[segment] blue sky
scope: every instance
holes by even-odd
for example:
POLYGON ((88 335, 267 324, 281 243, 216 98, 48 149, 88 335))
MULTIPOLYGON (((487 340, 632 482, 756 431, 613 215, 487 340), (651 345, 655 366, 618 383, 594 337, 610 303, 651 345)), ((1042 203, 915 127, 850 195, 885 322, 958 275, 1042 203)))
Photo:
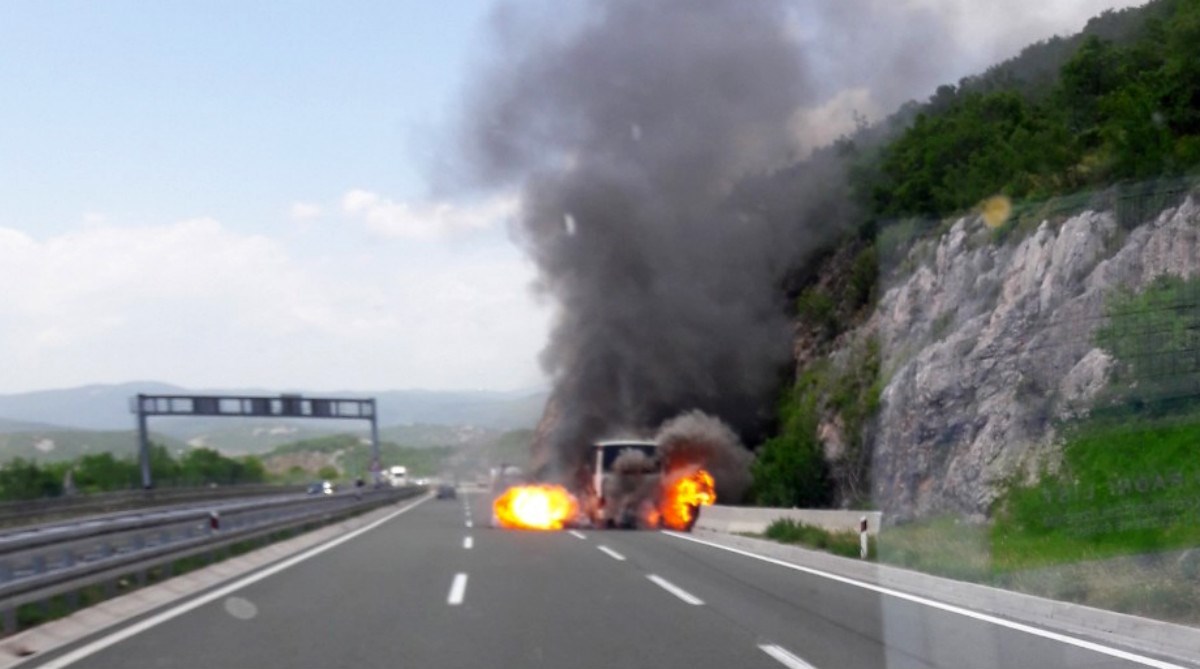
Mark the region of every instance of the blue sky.
POLYGON ((5 104, 0 127, 0 200, 4 201, 3 221, 50 230, 62 229, 85 211, 100 211, 148 222, 205 214, 234 225, 257 226, 280 213, 292 199, 334 197, 349 187, 367 187, 403 197, 421 194, 421 139, 452 112, 487 6, 480 0, 445 2, 406 0, 387 2, 12 2, 0 7, 0 81, 13 105, 5 104))
POLYGON ((426 167, 444 142, 484 28, 489 2, 404 0, 343 2, 10 2, 0 9, 0 186, 0 279, 9 287, 0 297, 0 392, 149 377, 197 386, 251 385, 321 389, 527 387, 543 383, 536 362, 550 316, 527 295, 534 271, 506 237, 504 203, 466 202, 439 214, 427 198, 426 167))
MULTIPOLYGON (((208 1, 154 0, 8 0, 0 7, 0 287, 0 393, 149 378, 195 387, 264 387, 326 390, 405 388, 526 388, 547 383, 536 363, 555 314, 528 290, 536 271, 507 237, 506 223, 520 207, 514 193, 477 194, 472 200, 431 194, 426 178, 433 163, 447 159, 464 89, 484 57, 491 0, 208 1)), ((974 72, 1036 39, 1074 29, 1103 8, 1132 4, 1122 0, 857 0, 866 19, 923 11, 945 22, 944 39, 959 56, 930 64, 918 89, 974 72)), ((860 44, 830 39, 812 22, 796 31, 847 85, 832 84, 821 107, 796 110, 798 146, 826 142, 853 124, 853 111, 882 115, 895 101, 882 92, 887 53, 863 59, 860 44), (863 66, 854 72, 841 66, 852 59, 863 66)), ((903 42, 907 37, 881 34, 875 45, 903 42)))

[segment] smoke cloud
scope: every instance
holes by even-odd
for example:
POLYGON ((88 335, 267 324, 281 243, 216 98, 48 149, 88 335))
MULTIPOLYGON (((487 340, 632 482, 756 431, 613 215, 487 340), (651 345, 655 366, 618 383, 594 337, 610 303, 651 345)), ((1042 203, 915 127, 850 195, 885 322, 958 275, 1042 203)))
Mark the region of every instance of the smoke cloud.
POLYGON ((503 56, 476 93, 464 141, 475 176, 490 186, 519 186, 523 206, 512 233, 541 270, 538 290, 558 304, 558 321, 541 361, 554 382, 550 425, 543 424, 534 449, 540 477, 569 481, 580 469, 592 439, 648 431, 683 410, 699 409, 727 420, 740 432, 753 436, 769 416, 771 399, 790 360, 790 327, 781 283, 792 267, 847 219, 839 169, 816 160, 781 177, 771 171, 789 163, 795 146, 792 125, 796 109, 815 103, 797 38, 789 28, 788 2, 707 0, 677 2, 614 1, 582 3, 569 31, 539 31, 536 18, 507 5, 494 19, 503 56))
MULTIPOLYGON (((577 477, 593 439, 651 434, 664 420, 693 409, 721 418, 748 443, 756 443, 770 427, 773 399, 791 362, 791 327, 787 314, 787 288, 818 248, 857 220, 847 194, 843 157, 832 147, 809 152, 813 138, 829 135, 802 127, 809 119, 827 119, 845 104, 870 106, 921 93, 910 85, 933 80, 932 68, 948 62, 949 43, 930 14, 872 0, 826 3, 779 0, 692 0, 687 2, 587 1, 502 4, 493 17, 492 59, 469 96, 461 150, 471 186, 520 191, 521 209, 511 233, 540 269, 536 291, 558 307, 556 325, 541 360, 555 387, 534 444, 537 475, 569 483, 577 477), (882 36, 863 35, 865 16, 888 19, 882 36)), ((739 495, 744 478, 716 479, 739 495)))
POLYGON ((751 483, 750 466, 753 458, 730 427, 717 418, 698 411, 690 411, 669 420, 659 429, 656 439, 667 471, 702 468, 713 475, 718 500, 727 503, 739 503, 751 483))
POLYGON ((654 504, 661 481, 654 461, 639 450, 631 449, 621 452, 613 463, 613 475, 605 478, 603 494, 610 509, 612 519, 644 518, 643 504, 654 504))

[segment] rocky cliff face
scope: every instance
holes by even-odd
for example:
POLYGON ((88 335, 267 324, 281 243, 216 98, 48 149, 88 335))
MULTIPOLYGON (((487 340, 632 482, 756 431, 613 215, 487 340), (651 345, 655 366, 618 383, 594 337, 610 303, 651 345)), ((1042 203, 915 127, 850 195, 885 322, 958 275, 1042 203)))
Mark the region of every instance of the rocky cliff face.
POLYGON ((893 520, 945 512, 981 518, 996 498, 1000 484, 1012 476, 1030 476, 1042 465, 1054 467, 1056 455, 1054 420, 1084 413, 1107 381, 1112 359, 1094 345, 1093 330, 1103 322, 1106 298, 1119 286, 1138 289, 1163 273, 1188 277, 1200 272, 1200 207, 1195 194, 1136 227, 1120 226, 1113 211, 1087 211, 1057 224, 1045 222, 1032 234, 1018 241, 995 245, 979 217, 960 218, 943 236, 912 249, 907 265, 916 269, 893 275, 873 315, 858 331, 879 338, 887 381, 871 442, 873 498, 893 520))

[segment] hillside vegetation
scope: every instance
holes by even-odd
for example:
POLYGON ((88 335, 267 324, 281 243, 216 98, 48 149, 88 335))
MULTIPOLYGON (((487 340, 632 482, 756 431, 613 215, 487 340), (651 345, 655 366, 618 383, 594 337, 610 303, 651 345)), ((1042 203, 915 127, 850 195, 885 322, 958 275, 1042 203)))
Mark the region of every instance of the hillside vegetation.
MULTIPOLYGON (((851 180, 868 216, 885 222, 912 216, 935 219, 975 207, 986 198, 997 195, 1036 200, 1128 179, 1141 180, 1185 173, 1200 165, 1200 4, 1180 0, 1158 0, 1138 9, 1108 14, 1105 19, 1122 23, 1118 42, 1092 33, 1081 38, 1052 78, 1034 87, 1012 75, 987 77, 987 87, 972 79, 939 89, 903 132, 876 151, 863 151, 851 180)), ((847 151, 858 150, 851 139, 844 145, 847 151)), ((1035 49, 1024 57, 1034 59, 1039 54, 1035 49)))
MULTIPOLYGON (((380 442, 381 466, 406 466, 411 476, 426 477, 444 475, 469 477, 501 464, 515 465, 523 469, 527 468, 532 437, 532 430, 515 430, 499 433, 425 426, 415 433, 429 438, 414 445, 385 439, 380 442)), ((369 441, 360 435, 341 434, 295 442, 279 446, 264 457, 267 470, 277 479, 295 483, 318 474, 323 478, 356 477, 367 473, 371 457, 369 441)))
MULTIPOLYGON (((946 217, 978 211, 985 202, 1000 201, 1002 210, 989 240, 1002 243, 1015 226, 1045 221, 1045 202, 1058 198, 1079 210, 1087 206, 1096 191, 1139 184, 1194 175, 1200 165, 1200 3, 1177 0, 1156 0, 1141 7, 1103 14, 1092 20, 1081 34, 1032 45, 1016 58, 954 85, 942 86, 926 103, 909 105, 878 126, 864 127, 835 145, 857 213, 848 234, 825 252, 792 290, 798 330, 796 381, 780 393, 776 435, 759 446, 753 498, 761 504, 871 506, 872 424, 889 373, 869 335, 847 338, 854 328, 866 322, 880 296, 880 278, 890 271, 904 271, 912 250, 922 237, 947 231, 946 217), (1021 218, 1024 210, 1032 210, 1030 221, 1021 218)), ((935 340, 955 323, 952 309, 932 327, 935 340)))
POLYGON ((1140 293, 1117 292, 1108 304, 1109 321, 1095 332, 1095 341, 1117 360, 1108 388, 1089 415, 1066 424, 1062 463, 1059 471, 1043 473, 1035 483, 1014 485, 1000 505, 993 531, 997 563, 1011 568, 1177 549, 1200 544, 1200 525, 1195 516, 1195 500, 1200 489, 1200 464, 1196 457, 1196 444, 1200 442, 1200 309, 1200 280, 1162 277, 1140 293), (1183 311, 1172 307, 1180 304, 1192 305, 1183 311))
MULTIPOLYGON (((16 458, 0 466, 0 500, 31 499, 61 495, 72 485, 77 492, 88 493, 141 488, 140 464, 134 455, 118 456, 105 452, 78 457, 74 459, 42 463, 22 458, 16 458)), ((173 456, 167 447, 154 443, 151 448, 151 474, 156 486, 198 486, 214 484, 227 485, 266 482, 266 473, 262 461, 255 457, 229 458, 214 450, 203 448, 189 449, 178 457, 173 456)))
MULTIPOLYGON (((322 478, 368 477, 371 458, 370 441, 358 435, 338 434, 329 436, 303 440, 279 446, 264 456, 264 461, 269 472, 275 477, 294 482, 322 474, 322 478)), ((405 466, 411 476, 431 476, 440 472, 445 462, 454 450, 451 445, 417 447, 405 446, 389 441, 381 441, 379 449, 382 467, 405 466)))
MULTIPOLYGON (((135 430, 94 431, 90 430, 72 430, 50 427, 0 433, 0 461, 21 457, 42 462, 70 461, 91 454, 110 453, 118 457, 134 456, 137 451, 138 438, 135 430)), ((174 452, 187 447, 184 443, 156 432, 151 432, 151 439, 170 448, 174 452)))

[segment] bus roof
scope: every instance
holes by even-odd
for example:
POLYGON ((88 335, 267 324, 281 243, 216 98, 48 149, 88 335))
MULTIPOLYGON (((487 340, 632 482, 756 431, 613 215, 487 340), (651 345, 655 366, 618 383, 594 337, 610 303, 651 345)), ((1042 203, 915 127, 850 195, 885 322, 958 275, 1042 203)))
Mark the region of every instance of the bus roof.
POLYGON ((598 447, 623 446, 650 446, 657 447, 657 442, 650 440, 638 438, 629 438, 625 439, 611 439, 594 442, 594 446, 598 447))

